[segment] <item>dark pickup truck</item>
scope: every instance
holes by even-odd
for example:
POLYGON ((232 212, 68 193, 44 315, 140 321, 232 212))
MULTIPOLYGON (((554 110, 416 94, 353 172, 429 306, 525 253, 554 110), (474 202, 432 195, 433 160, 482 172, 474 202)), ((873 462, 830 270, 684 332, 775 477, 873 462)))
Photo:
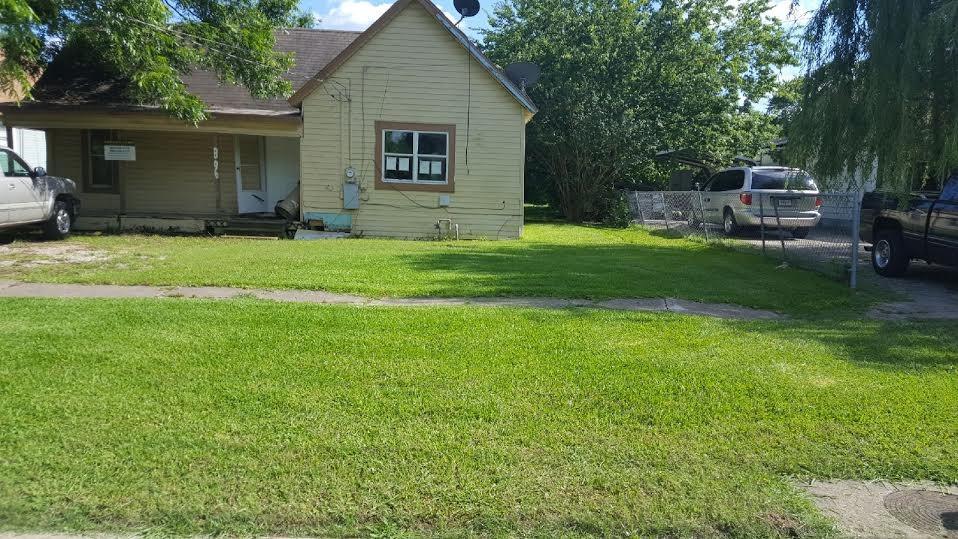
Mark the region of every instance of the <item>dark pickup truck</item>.
POLYGON ((863 241, 872 244, 871 250, 873 267, 878 274, 885 276, 899 276, 905 273, 911 260, 916 259, 958 267, 958 175, 952 174, 941 193, 915 193, 903 205, 900 196, 878 193, 866 193, 862 203, 860 235, 863 241))

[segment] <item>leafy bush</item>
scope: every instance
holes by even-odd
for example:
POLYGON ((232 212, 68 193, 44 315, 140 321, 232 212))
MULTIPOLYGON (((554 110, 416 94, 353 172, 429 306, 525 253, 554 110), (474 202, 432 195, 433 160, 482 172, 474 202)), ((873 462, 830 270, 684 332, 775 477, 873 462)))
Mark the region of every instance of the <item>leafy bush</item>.
POLYGON ((633 219, 633 215, 631 209, 624 192, 616 191, 606 199, 602 219, 603 223, 607 226, 617 228, 625 228, 630 225, 633 219))

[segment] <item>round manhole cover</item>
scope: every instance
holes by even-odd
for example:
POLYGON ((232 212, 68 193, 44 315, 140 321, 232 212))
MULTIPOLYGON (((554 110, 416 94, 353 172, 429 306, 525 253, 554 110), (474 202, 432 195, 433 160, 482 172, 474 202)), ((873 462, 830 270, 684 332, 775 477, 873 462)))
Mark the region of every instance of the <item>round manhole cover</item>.
POLYGON ((943 529, 947 537, 958 537, 958 495, 949 494, 926 490, 902 490, 888 494, 884 499, 884 506, 894 517, 918 530, 934 533, 940 533, 943 529))

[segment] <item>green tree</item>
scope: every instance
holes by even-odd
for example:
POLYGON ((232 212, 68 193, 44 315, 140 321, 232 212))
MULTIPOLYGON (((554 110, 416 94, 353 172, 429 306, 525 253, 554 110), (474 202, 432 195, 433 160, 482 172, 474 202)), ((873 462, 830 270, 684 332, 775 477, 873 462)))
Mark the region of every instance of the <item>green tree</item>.
POLYGON ((47 62, 64 46, 76 47, 92 60, 131 82, 128 97, 136 102, 160 105, 176 117, 195 123, 205 119, 205 105, 189 92, 179 78, 197 67, 215 72, 222 82, 242 84, 256 97, 269 98, 290 94, 291 86, 281 77, 291 66, 291 56, 273 51, 273 30, 278 27, 311 25, 311 19, 298 9, 297 0, 0 0, 0 89, 13 93, 29 89, 29 81, 40 73, 47 62))
POLYGON ((795 116, 790 129, 789 154, 825 182, 844 181, 851 171, 870 170, 877 162, 877 180, 881 187, 906 191, 915 174, 925 170, 933 177, 941 177, 958 164, 958 0, 857 0, 853 2, 828 0, 816 12, 806 29, 807 80, 803 87, 801 108, 795 116))
POLYGON ((726 158, 739 154, 753 154, 777 136, 777 128, 765 115, 753 111, 751 104, 774 90, 776 68, 793 61, 791 46, 780 23, 763 17, 769 6, 766 0, 746 0, 733 9, 725 0, 678 1, 674 0, 506 0, 498 5, 483 36, 485 49, 500 65, 522 60, 539 63, 544 75, 529 92, 541 109, 528 129, 527 176, 531 189, 548 192, 567 218, 574 221, 599 218, 608 208, 615 188, 640 185, 662 186, 668 172, 652 159, 658 149, 685 148, 726 158))
POLYGON ((766 111, 772 118, 773 123, 781 127, 787 135, 788 125, 789 127, 800 108, 803 84, 805 79, 802 77, 796 77, 779 85, 769 99, 766 111))

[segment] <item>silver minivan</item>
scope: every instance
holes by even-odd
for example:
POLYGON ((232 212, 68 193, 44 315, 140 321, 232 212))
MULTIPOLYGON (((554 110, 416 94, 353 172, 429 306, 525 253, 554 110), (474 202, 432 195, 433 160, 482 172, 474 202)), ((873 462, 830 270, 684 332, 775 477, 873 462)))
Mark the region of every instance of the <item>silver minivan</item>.
POLYGON ((694 201, 706 223, 722 226, 727 236, 735 235, 745 227, 756 227, 764 223, 765 227, 788 229, 796 239, 806 237, 810 229, 816 226, 821 218, 820 208, 822 204, 819 190, 813 178, 806 172, 799 169, 769 166, 733 167, 716 173, 701 187, 701 202, 694 201))

